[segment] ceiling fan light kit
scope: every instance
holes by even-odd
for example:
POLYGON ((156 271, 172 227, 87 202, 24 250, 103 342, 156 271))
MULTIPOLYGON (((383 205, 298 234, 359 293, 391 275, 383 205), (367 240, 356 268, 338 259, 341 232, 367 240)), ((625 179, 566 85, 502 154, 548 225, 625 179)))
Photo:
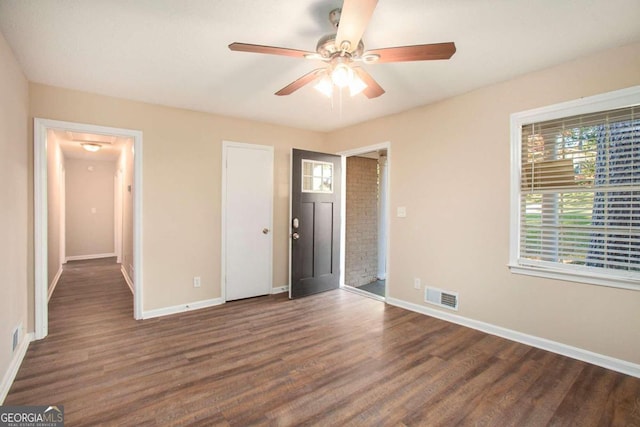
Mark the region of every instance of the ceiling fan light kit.
POLYGON ((338 32, 321 37, 316 46, 316 52, 310 52, 293 49, 234 42, 229 45, 229 50, 287 56, 324 61, 327 65, 323 68, 313 70, 276 92, 280 96, 288 95, 306 85, 316 81, 314 88, 324 95, 331 97, 335 86, 340 90, 348 87, 352 97, 362 92, 368 98, 377 98, 386 92, 362 67, 354 65, 359 62, 367 64, 450 59, 456 51, 454 42, 385 48, 366 51, 362 40, 362 36, 377 4, 377 0, 345 0, 342 8, 332 10, 329 14, 329 20, 338 32))
POLYGON ((327 97, 331 97, 334 92, 334 86, 339 89, 348 88, 351 96, 357 95, 363 92, 368 86, 352 68, 345 64, 339 64, 330 72, 324 72, 314 86, 316 90, 327 97))

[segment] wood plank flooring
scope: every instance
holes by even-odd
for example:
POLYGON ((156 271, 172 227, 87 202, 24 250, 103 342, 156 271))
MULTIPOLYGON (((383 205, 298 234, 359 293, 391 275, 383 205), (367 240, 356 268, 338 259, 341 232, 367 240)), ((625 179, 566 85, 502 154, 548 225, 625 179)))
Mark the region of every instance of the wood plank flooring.
POLYGON ((192 425, 214 426, 279 425, 365 426, 378 425, 436 426, 467 425, 494 426, 640 426, 640 379, 618 373, 405 310, 340 290, 291 301, 283 294, 246 300, 163 318, 138 321, 132 319, 132 296, 112 259, 68 263, 50 304, 50 336, 31 345, 4 405, 64 405, 66 426, 116 425, 121 426, 192 425))

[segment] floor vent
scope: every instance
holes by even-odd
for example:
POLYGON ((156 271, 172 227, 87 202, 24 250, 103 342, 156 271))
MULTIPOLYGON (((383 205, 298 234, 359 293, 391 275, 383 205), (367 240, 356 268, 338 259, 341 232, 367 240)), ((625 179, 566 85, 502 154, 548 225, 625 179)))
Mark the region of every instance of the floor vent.
POLYGON ((458 293, 449 291, 445 291, 440 289, 427 287, 425 290, 425 302, 436 305, 442 307, 458 311, 458 293))

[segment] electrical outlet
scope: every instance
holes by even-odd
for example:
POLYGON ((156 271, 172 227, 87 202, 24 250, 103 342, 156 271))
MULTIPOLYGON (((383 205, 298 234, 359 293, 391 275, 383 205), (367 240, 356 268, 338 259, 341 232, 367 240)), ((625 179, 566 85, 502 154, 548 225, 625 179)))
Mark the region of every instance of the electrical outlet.
POLYGON ((201 287, 201 277, 199 276, 194 276, 193 279, 193 286, 197 288, 201 287))
POLYGON ((421 279, 419 278, 414 278, 414 288, 419 290, 420 288, 421 290, 421 279))

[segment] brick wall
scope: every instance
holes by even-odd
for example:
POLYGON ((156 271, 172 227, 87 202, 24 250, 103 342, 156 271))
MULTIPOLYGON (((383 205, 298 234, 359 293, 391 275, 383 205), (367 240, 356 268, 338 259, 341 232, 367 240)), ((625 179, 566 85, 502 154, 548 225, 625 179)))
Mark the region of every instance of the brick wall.
POLYGON ((347 157, 346 184, 346 230, 345 285, 357 287, 376 280, 377 272, 378 198, 378 161, 374 159, 355 157, 347 157))

